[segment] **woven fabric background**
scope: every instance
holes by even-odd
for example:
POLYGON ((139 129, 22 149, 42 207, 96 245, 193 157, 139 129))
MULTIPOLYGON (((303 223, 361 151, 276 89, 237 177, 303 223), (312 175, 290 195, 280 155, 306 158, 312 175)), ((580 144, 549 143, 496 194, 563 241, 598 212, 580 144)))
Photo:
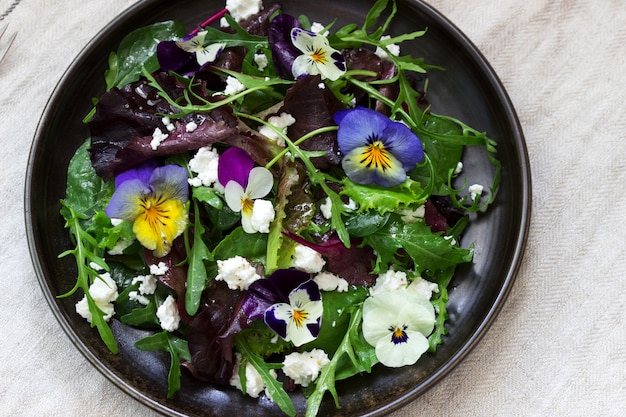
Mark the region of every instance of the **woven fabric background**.
MULTIPOLYGON (((429 0, 431 4, 457 25, 480 49, 500 77, 517 110, 526 138, 533 176, 533 214, 524 261, 512 291, 495 323, 466 359, 433 388, 391 416, 620 416, 626 408, 626 246, 625 231, 626 186, 626 3, 622 0, 429 0)), ((25 236, 23 190, 28 153, 38 121, 53 90, 67 67, 92 37, 134 1, 23 0, 1 21, 19 32, 14 45, 0 65, 0 261, 0 416, 153 416, 157 414, 129 397, 93 368, 71 343, 48 308, 34 273, 25 236)), ((15 2, 0 0, 0 14, 15 2)))

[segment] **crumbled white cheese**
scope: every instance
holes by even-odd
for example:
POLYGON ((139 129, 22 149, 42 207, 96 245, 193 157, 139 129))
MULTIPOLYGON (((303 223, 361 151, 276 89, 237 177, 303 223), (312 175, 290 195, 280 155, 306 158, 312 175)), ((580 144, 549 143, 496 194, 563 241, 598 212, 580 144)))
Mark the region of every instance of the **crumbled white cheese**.
POLYGON ((261 233, 269 233, 269 227, 271 223, 275 217, 275 211, 272 202, 267 200, 258 199, 254 200, 251 218, 250 222, 253 229, 261 233))
POLYGON ((152 135, 152 139, 150 143, 152 150, 156 150, 162 142, 168 138, 168 134, 162 132, 160 128, 156 127, 152 135))
POLYGON ((336 275, 329 272, 321 272, 312 279, 317 283, 320 290, 327 291, 348 292, 348 282, 344 279, 336 275))
MULTIPOLYGON (((271 125, 282 131, 283 134, 285 134, 288 127, 292 125, 296 122, 295 118, 288 113, 284 112, 279 115, 268 118, 267 122, 271 125)), ((259 132, 263 135, 276 142, 280 146, 285 146, 284 140, 275 130, 268 126, 264 125, 260 127, 259 132)))
POLYGON ((165 126, 167 130, 168 131, 170 132, 174 130, 175 128, 174 124, 173 124, 168 116, 166 116, 162 118, 162 122, 165 126))
POLYGON ((246 89, 244 85, 236 78, 232 76, 228 76, 226 79, 226 85, 225 89, 223 93, 225 95, 234 95, 245 90, 246 89))
POLYGON ((196 130, 198 126, 195 122, 191 121, 186 124, 185 127, 186 132, 190 133, 195 131, 196 130))
POLYGON ((134 301, 136 301, 143 305, 148 305, 150 301, 146 296, 142 295, 137 291, 129 291, 128 296, 129 300, 134 301))
POLYGON ((322 24, 318 22, 313 22, 311 26, 311 32, 318 34, 322 34, 322 35, 327 37, 329 35, 329 31, 325 31, 325 26, 322 24))
POLYGON ((160 262, 157 264, 150 265, 149 270, 150 268, 150 273, 153 275, 160 276, 164 275, 168 272, 169 268, 165 262, 160 262))
POLYGON ((331 219, 332 215, 332 210, 331 212, 332 206, 332 202, 330 198, 326 197, 325 201, 320 206, 320 210, 325 219, 331 219))
MULTIPOLYGON (((325 200, 320 206, 320 210, 322 214, 326 219, 330 219, 332 216, 332 200, 328 197, 327 196, 325 200)), ((349 210, 356 210, 358 207, 356 203, 356 202, 349 198, 348 203, 349 204, 344 204, 344 207, 349 210)))
POLYGON ((131 286, 139 282, 140 284, 138 288, 140 294, 145 295, 150 295, 155 293, 157 285, 157 279, 152 275, 144 275, 142 276, 138 276, 134 278, 131 283, 131 286))
POLYGON ((176 299, 169 294, 163 303, 157 310, 156 315, 159 320, 161 327, 165 330, 171 332, 177 330, 179 326, 180 322, 180 316, 177 305, 176 299))
POLYGON ((379 274, 376 281, 375 285, 370 289, 370 295, 374 296, 375 294, 383 292, 396 290, 407 286, 408 281, 407 280, 406 273, 401 271, 395 271, 390 269, 383 274, 379 274))
MULTIPOLYGON (((390 44, 386 46, 386 47, 390 54, 397 56, 400 54, 400 47, 396 44, 390 44)), ((378 56, 382 59, 388 59, 389 57, 386 51, 379 47, 377 47, 375 53, 378 56)), ((381 36, 380 40, 386 40, 391 38, 391 36, 387 35, 385 36, 381 36)))
POLYGON ((318 88, 322 90, 326 88, 326 86, 324 82, 320 82, 318 85, 318 88))
POLYGON ((462 172, 463 168, 463 163, 460 161, 459 161, 454 171, 454 175, 458 175, 462 172))
POLYGON ((468 190, 470 194, 471 199, 474 200, 482 195, 484 189, 482 185, 478 184, 474 184, 470 186, 469 186, 468 190))
POLYGON ((409 286, 409 290, 416 292, 430 300, 433 293, 438 293, 439 291, 437 284, 426 280, 418 276, 409 286))
POLYGON ((203 185, 209 187, 218 181, 218 166, 219 154, 210 145, 205 147, 200 148, 195 155, 189 162, 189 169, 198 175, 194 178, 195 182, 190 181, 190 185, 195 186, 203 185))
POLYGON ((319 376, 320 371, 324 365, 328 364, 330 361, 327 354, 322 349, 313 349, 312 351, 303 353, 295 352, 291 353, 284 358, 282 371, 297 384, 306 387, 319 376))
MULTIPOLYGON (((246 362, 245 370, 246 386, 246 394, 254 398, 258 398, 260 394, 264 391, 266 387, 259 373, 250 362, 246 362)), ((241 365, 241 353, 235 353, 235 362, 232 376, 229 382, 231 386, 235 387, 243 391, 242 388, 238 370, 241 365)), ((270 375, 275 378, 277 378, 277 374, 275 370, 270 370, 270 375)), ((266 391, 266 396, 271 399, 271 398, 266 391)))
POLYGON ((292 260, 292 267, 310 273, 316 273, 320 272, 326 263, 321 254, 306 245, 296 244, 295 251, 292 260))
POLYGON ((268 60, 267 56, 263 52, 254 54, 254 60, 259 70, 259 71, 263 71, 267 66, 268 64, 268 60))
MULTIPOLYGON (((116 283, 111 277, 109 273, 103 273, 92 283, 88 290, 98 308, 105 313, 104 318, 105 321, 109 321, 111 317, 115 314, 113 302, 115 301, 118 296, 118 291, 116 283)), ((80 301, 76 303, 75 308, 76 312, 84 318, 91 324, 93 316, 89 310, 87 299, 85 295, 80 301)))
POLYGON ((422 205, 414 210, 410 209, 402 209, 397 212, 401 215, 401 220, 405 223, 409 224, 411 223, 415 223, 419 222, 423 220, 425 216, 425 207, 426 206, 422 205))
POLYGON ((457 241, 451 236, 444 236, 444 239, 450 241, 450 245, 454 246, 455 244, 456 246, 457 241))
POLYGON ((226 0, 226 4, 225 7, 229 12, 235 21, 240 22, 257 13, 263 8, 263 4, 262 0, 226 0))
POLYGON ((218 275, 214 278, 219 281, 225 281, 230 289, 237 290, 247 290, 250 285, 255 281, 261 278, 254 267, 244 258, 240 256, 236 256, 225 260, 217 260, 218 271, 218 275))

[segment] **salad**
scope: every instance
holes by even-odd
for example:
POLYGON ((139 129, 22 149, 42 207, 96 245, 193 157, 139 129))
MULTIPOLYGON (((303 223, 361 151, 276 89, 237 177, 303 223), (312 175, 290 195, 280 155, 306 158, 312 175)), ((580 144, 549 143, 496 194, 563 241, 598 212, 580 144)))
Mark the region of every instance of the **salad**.
POLYGON ((423 355, 433 354, 445 340, 449 283, 458 264, 472 262, 473 247, 461 247, 459 239, 473 214, 486 210, 497 192, 500 170, 494 141, 459 120, 432 112, 428 100, 428 71, 441 68, 401 53, 404 43, 428 41, 426 30, 392 36, 392 23, 397 10, 394 0, 376 0, 363 22, 337 27, 335 22, 316 22, 284 12, 279 4, 228 0, 224 9, 189 31, 176 21, 159 22, 130 32, 110 55, 104 78, 106 89, 84 120, 91 133, 69 163, 66 195, 60 207, 74 246, 59 256, 73 256, 77 269, 76 286, 61 297, 84 293, 75 310, 96 329, 110 351, 117 354, 118 346, 109 325, 110 319, 151 332, 135 343, 137 350, 169 352, 168 399, 180 391, 183 372, 203 383, 235 387, 251 397, 267 396, 286 415, 298 414, 289 392, 301 390, 307 399, 306 416, 315 416, 327 392, 341 406, 335 382, 371 372, 373 366, 399 367, 415 365, 423 355), (490 185, 472 184, 461 160, 466 146, 483 146, 496 172, 490 185))

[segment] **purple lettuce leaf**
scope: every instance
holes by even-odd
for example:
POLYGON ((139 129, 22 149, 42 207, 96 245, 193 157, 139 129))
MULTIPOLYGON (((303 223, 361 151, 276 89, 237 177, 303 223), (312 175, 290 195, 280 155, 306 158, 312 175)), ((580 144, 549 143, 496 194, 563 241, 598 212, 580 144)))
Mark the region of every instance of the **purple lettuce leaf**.
POLYGON ((351 248, 347 248, 336 235, 321 243, 314 243, 290 232, 284 232, 285 235, 298 243, 309 247, 323 255, 326 259, 326 270, 344 279, 351 285, 361 285, 370 286, 374 284, 377 276, 371 273, 376 256, 370 246, 359 247, 361 241, 357 239, 352 240, 351 248))
POLYGON ((303 28, 295 17, 287 14, 279 14, 270 22, 268 33, 268 41, 272 54, 273 63, 279 76, 284 79, 293 79, 292 68, 293 63, 298 56, 303 53, 294 46, 291 37, 291 30, 296 27, 303 28))
MULTIPOLYGON (((314 130, 324 127, 335 125, 333 115, 338 111, 343 109, 342 104, 329 89, 319 87, 321 80, 320 75, 301 77, 288 91, 284 100, 283 110, 290 114, 297 121, 287 128, 289 137, 295 140, 314 130)), ((300 148, 310 151, 325 151, 327 155, 310 159, 317 168, 323 170, 339 164, 341 160, 337 143, 337 137, 336 132, 328 132, 312 137, 301 144, 300 148)))

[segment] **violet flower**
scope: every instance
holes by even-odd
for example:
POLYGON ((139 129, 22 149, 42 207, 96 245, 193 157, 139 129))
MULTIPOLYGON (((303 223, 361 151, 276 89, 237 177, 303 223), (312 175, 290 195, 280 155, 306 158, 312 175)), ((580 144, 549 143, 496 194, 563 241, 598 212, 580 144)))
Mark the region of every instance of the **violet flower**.
POLYGON ((423 159, 424 154, 421 142, 417 136, 403 123, 393 121, 379 112, 362 107, 339 111, 334 116, 335 121, 339 126, 337 134, 338 145, 343 155, 342 166, 349 179, 356 183, 365 185, 374 183, 386 187, 390 187, 398 185, 405 181, 407 172, 423 159))
POLYGON ((207 31, 200 31, 175 41, 162 41, 157 46, 157 58, 162 71, 174 71, 186 76, 193 75, 201 70, 209 64, 215 61, 226 45, 221 43, 206 45, 204 44, 207 31))
POLYGON ((169 253, 173 240, 183 232, 187 225, 187 213, 185 207, 188 197, 187 170, 179 165, 168 165, 157 167, 153 164, 147 164, 138 168, 129 170, 116 177, 116 188, 105 210, 108 217, 127 220, 133 222, 133 231, 141 244, 146 248, 154 251, 155 256, 161 257, 169 253))
POLYGON ((269 233, 269 225, 274 220, 275 212, 271 201, 261 199, 272 190, 274 182, 271 172, 263 167, 253 167, 254 163, 249 155, 241 149, 233 147, 228 149, 220 156, 218 164, 218 180, 224 187, 224 197, 229 208, 235 212, 241 212, 242 226, 245 233, 269 233))
POLYGON ((319 334, 323 312, 323 306, 321 297, 321 293, 317 284, 314 280, 309 279, 291 291, 288 297, 288 302, 273 304, 264 314, 265 323, 282 338, 287 341, 291 341, 296 346, 300 346, 314 340, 319 334))

